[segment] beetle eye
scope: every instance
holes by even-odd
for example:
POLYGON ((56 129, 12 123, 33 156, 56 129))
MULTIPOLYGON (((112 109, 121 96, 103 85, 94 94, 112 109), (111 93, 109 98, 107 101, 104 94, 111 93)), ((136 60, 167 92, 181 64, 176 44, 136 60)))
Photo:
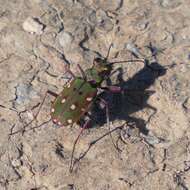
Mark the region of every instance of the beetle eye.
POLYGON ((103 60, 100 58, 95 58, 96 63, 97 62, 101 62, 103 60))
POLYGON ((95 58, 94 61, 94 63, 98 65, 99 64, 103 63, 104 61, 104 60, 98 57, 99 58, 95 58))

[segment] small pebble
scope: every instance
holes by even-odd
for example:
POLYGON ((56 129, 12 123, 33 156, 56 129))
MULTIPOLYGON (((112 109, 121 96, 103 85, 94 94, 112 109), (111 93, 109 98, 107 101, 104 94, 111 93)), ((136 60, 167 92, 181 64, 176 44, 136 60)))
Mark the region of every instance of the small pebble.
POLYGON ((41 35, 43 33, 45 26, 45 25, 39 22, 38 19, 30 17, 29 17, 24 21, 22 26, 25 31, 30 33, 33 34, 41 35))
POLYGON ((132 43, 126 43, 125 46, 125 48, 138 57, 142 57, 142 56, 138 48, 132 43))
POLYGON ((16 103, 19 105, 23 104, 28 103, 30 102, 32 98, 37 97, 37 93, 36 93, 31 85, 25 84, 19 84, 16 88, 16 93, 17 97, 16 99, 16 103))
POLYGON ((13 161, 11 162, 14 167, 18 167, 21 166, 21 161, 17 159, 13 159, 15 160, 11 160, 13 161))
POLYGON ((114 25, 113 24, 111 20, 106 14, 106 12, 102 10, 98 10, 96 13, 97 23, 97 29, 101 30, 102 31, 108 32, 112 30, 114 25))
POLYGON ((136 26, 136 28, 140 31, 141 31, 145 30, 148 26, 149 22, 148 24, 148 21, 141 21, 143 22, 139 22, 136 26))
POLYGON ((142 135, 147 143, 151 145, 159 144, 161 141, 159 138, 153 135, 146 135, 148 136, 142 135))
POLYGON ((188 110, 190 110, 190 98, 188 97, 183 104, 184 108, 188 110))
POLYGON ((66 49, 70 49, 71 44, 73 40, 73 37, 70 33, 62 31, 62 32, 59 33, 58 37, 58 41, 62 48, 66 49))

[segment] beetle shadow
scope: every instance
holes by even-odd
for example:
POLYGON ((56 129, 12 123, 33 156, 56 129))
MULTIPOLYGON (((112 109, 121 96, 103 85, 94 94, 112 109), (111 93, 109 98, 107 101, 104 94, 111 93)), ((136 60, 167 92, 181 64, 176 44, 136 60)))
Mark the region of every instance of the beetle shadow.
MULTIPOLYGON (((98 97, 103 99, 106 101, 109 108, 109 117, 110 121, 119 120, 123 120, 127 122, 131 122, 135 123, 136 127, 139 128, 140 132, 146 135, 148 134, 148 130, 145 125, 150 121, 151 117, 157 112, 157 109, 147 103, 150 96, 156 92, 148 90, 149 87, 154 84, 155 80, 162 76, 166 74, 166 69, 157 62, 155 60, 154 62, 148 63, 137 73, 133 77, 126 81, 123 78, 124 73, 122 68, 117 69, 119 73, 117 77, 118 84, 112 84, 111 79, 107 80, 108 85, 115 85, 121 87, 123 93, 113 93, 109 91, 105 91, 99 94, 98 97), (133 116, 129 116, 136 112, 145 109, 143 108, 148 108, 152 110, 147 120, 141 119, 133 116)), ((105 109, 101 109, 97 102, 93 107, 91 111, 91 117, 93 118, 92 125, 94 127, 103 126, 106 122, 107 118, 105 109), (99 122, 93 122, 97 120, 99 122)))

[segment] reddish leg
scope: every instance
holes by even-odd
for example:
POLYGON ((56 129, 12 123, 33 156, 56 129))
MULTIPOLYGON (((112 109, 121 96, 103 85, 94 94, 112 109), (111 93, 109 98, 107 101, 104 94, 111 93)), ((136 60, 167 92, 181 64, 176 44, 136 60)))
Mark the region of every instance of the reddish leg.
MULTIPOLYGON (((106 108, 106 113, 107 123, 109 130, 110 131, 106 133, 97 139, 91 142, 89 146, 85 152, 77 159, 74 162, 74 153, 76 146, 77 143, 82 133, 85 129, 89 128, 89 124, 91 120, 90 119, 85 122, 85 123, 79 133, 79 134, 74 142, 73 148, 72 150, 72 154, 71 158, 70 167, 69 171, 72 172, 75 164, 81 160, 88 152, 93 145, 97 142, 103 138, 108 135, 110 135, 112 142, 115 148, 119 151, 121 150, 115 145, 115 144, 113 140, 112 133, 113 132, 119 129, 122 129, 123 126, 117 127, 111 130, 110 127, 109 112, 108 105, 106 101, 102 99, 100 99, 100 103, 102 108, 106 108)), ((90 116, 88 117, 90 118, 90 116)))
POLYGON ((83 126, 80 131, 77 137, 74 142, 72 152, 70 164, 70 168, 69 169, 70 173, 72 173, 75 163, 73 159, 74 158, 74 154, 76 146, 77 143, 82 133, 85 129, 89 128, 90 119, 88 119, 83 126))
POLYGON ((104 108, 105 106, 106 110, 106 116, 107 122, 106 120, 109 131, 109 133, 112 143, 116 149, 116 150, 120 152, 120 150, 116 144, 114 142, 111 131, 110 124, 109 108, 108 104, 104 99, 100 98, 99 97, 100 101, 100 104, 101 108, 104 108))
POLYGON ((105 87, 101 87, 101 89, 111 91, 109 92, 116 93, 121 93, 122 91, 121 87, 117 86, 109 86, 105 87))
POLYGON ((81 66, 78 64, 77 65, 81 73, 84 80, 87 80, 86 74, 85 73, 81 66))
POLYGON ((119 128, 121 130, 123 127, 123 125, 122 125, 118 127, 116 127, 110 131, 104 134, 98 138, 90 142, 88 147, 84 153, 80 155, 80 157, 76 160, 75 161, 74 165, 76 162, 78 162, 85 157, 85 156, 89 151, 93 145, 94 145, 99 141, 108 135, 109 135, 114 132, 118 130, 119 128))
MULTIPOLYGON (((28 123, 25 125, 24 125, 23 129, 18 130, 14 132, 12 132, 8 135, 14 135, 20 132, 24 133, 26 130, 25 129, 36 120, 42 107, 47 96, 47 94, 49 94, 55 97, 55 99, 58 95, 55 93, 49 90, 45 93, 45 95, 42 101, 39 105, 39 108, 33 119, 28 123)), ((28 130, 30 130, 34 129, 32 128, 30 129, 28 130)))

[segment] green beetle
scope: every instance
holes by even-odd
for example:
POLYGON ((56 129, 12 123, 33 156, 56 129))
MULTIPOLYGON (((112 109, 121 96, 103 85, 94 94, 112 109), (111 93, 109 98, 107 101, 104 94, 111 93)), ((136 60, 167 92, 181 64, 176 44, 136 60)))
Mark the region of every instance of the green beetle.
MULTIPOLYGON (((84 71, 82 71, 83 75, 83 77, 76 77, 64 87, 63 91, 60 94, 55 100, 52 105, 51 111, 51 115, 52 121, 56 124, 60 126, 64 126, 71 125, 74 123, 78 122, 84 114, 88 112, 92 104, 96 98, 97 92, 98 92, 98 88, 101 88, 101 84, 105 78, 105 77, 109 76, 112 69, 112 68, 111 64, 107 64, 104 59, 96 58, 94 61, 93 67, 84 71)), ((81 69, 79 65, 80 71, 81 69)))
MULTIPOLYGON (((121 91, 120 87, 115 86, 101 87, 102 82, 107 79, 110 75, 113 69, 113 64, 117 63, 128 62, 134 62, 139 61, 144 63, 144 60, 139 59, 135 60, 126 61, 112 62, 108 62, 107 60, 111 46, 110 47, 107 55, 105 59, 99 58, 94 59, 93 65, 91 68, 84 71, 81 69, 80 65, 78 65, 83 77, 75 77, 70 70, 69 72, 73 75, 74 79, 66 85, 61 93, 57 97, 53 103, 51 109, 51 118, 54 123, 60 126, 64 126, 71 125, 80 121, 86 113, 90 110, 92 103, 96 101, 97 95, 99 89, 109 90, 113 92, 117 92, 117 93, 121 91)), ((74 152, 76 144, 83 130, 89 127, 90 117, 84 124, 81 129, 78 136, 75 141, 73 146, 70 167, 70 172, 72 172, 75 162, 73 163, 74 152)), ((109 125, 109 113, 107 104, 104 100, 100 100, 106 108, 106 114, 108 125, 109 125)))

